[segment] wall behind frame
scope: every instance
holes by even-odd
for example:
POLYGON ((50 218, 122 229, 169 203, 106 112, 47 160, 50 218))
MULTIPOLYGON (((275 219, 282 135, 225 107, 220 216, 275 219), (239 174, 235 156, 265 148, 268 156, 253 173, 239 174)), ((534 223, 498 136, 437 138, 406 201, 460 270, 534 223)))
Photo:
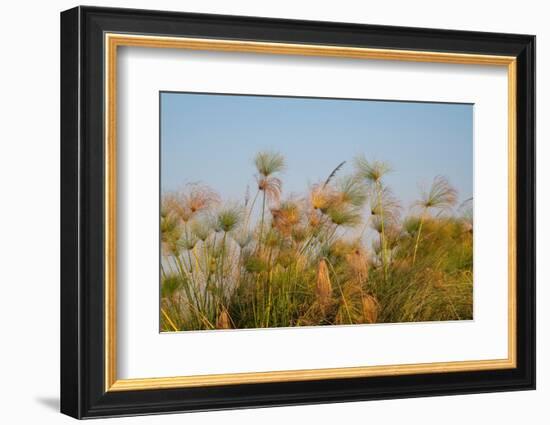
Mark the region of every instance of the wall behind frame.
MULTIPOLYGON (((2 199, 0 214, 0 325, 4 350, 0 353, 1 395, 4 402, 0 417, 3 422, 16 424, 36 420, 43 424, 74 423, 73 419, 58 414, 59 369, 59 12, 79 4, 73 1, 56 0, 48 2, 9 2, 4 6, 0 28, 3 41, 1 77, 0 176, 2 199)), ((142 8, 332 21, 537 34, 538 89, 537 110, 539 117, 549 116, 550 35, 543 3, 533 0, 517 2, 491 0, 482 3, 470 0, 446 4, 433 0, 418 1, 364 2, 345 0, 334 2, 280 0, 261 2, 250 0, 189 0, 185 1, 157 0, 96 1, 90 3, 101 6, 142 8)), ((485 422, 513 425, 520 422, 543 423, 548 414, 545 403, 550 397, 550 352, 550 309, 544 307, 550 300, 550 290, 547 285, 538 284, 538 391, 522 392, 280 408, 119 419, 110 419, 108 423, 141 424, 258 424, 303 423, 330 424, 356 421, 382 423, 461 424, 485 422)), ((550 223, 540 218, 538 222, 538 282, 550 282, 550 264, 542 260, 550 257, 550 223)), ((538 217, 550 217, 550 203, 545 186, 550 183, 550 167, 538 167, 538 217)), ((540 142, 537 153, 539 165, 550 161, 550 146, 540 142)), ((550 124, 541 119, 537 134, 538 141, 550 139, 550 124)))

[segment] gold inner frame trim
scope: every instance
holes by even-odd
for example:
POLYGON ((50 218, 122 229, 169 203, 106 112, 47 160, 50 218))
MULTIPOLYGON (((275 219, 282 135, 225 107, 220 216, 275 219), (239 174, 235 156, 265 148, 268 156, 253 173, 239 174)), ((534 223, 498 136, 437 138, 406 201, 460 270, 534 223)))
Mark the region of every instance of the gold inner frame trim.
POLYGON ((168 37, 106 33, 104 41, 105 51, 105 141, 105 353, 105 391, 124 391, 278 382, 417 374, 491 370, 515 368, 517 364, 516 347, 516 284, 516 198, 516 58, 512 56, 503 56, 351 47, 191 38, 168 37), (166 377, 160 378, 118 379, 116 370, 117 354, 116 296, 117 232, 116 226, 117 196, 116 166, 117 68, 117 48, 121 46, 218 51, 271 54, 313 56, 381 60, 503 66, 507 68, 508 78, 508 358, 502 359, 426 363, 279 371, 166 377))

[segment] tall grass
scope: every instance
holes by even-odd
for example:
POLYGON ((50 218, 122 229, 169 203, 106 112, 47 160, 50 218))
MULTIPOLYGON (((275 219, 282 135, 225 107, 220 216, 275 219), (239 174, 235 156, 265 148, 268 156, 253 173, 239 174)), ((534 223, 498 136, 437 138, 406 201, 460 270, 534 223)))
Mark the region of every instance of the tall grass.
POLYGON ((407 217, 402 218, 403 207, 384 180, 391 170, 387 164, 356 157, 349 173, 344 175, 345 161, 328 171, 326 180, 310 186, 304 196, 283 198, 283 183, 281 176, 285 169, 285 158, 277 152, 259 152, 254 159, 257 187, 251 202, 248 195, 239 203, 222 202, 220 196, 207 186, 197 184, 189 185, 179 193, 163 193, 160 220, 162 246, 160 319, 162 331, 300 326, 421 321, 459 320, 472 318, 473 255, 472 214, 467 201, 455 212, 457 193, 446 178, 437 175, 429 189, 422 191, 407 217))

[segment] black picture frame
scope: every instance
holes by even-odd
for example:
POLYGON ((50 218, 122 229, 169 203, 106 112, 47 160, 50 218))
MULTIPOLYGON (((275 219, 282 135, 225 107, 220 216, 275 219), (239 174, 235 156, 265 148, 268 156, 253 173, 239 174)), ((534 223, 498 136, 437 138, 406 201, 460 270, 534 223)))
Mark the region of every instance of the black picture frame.
POLYGON ((81 418, 305 404, 535 389, 535 37, 530 35, 504 34, 321 22, 91 7, 78 7, 61 12, 61 412, 76 418, 81 418), (295 43, 441 52, 516 56, 517 63, 517 367, 512 369, 339 379, 131 391, 106 392, 104 382, 105 361, 104 324, 104 179, 105 173, 103 137, 104 133, 104 32, 132 33, 287 43, 295 43))

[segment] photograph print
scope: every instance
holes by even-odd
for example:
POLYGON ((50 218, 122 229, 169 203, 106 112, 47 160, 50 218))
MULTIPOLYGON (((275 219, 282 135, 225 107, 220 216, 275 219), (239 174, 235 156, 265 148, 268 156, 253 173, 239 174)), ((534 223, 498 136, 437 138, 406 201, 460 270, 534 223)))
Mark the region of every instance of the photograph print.
POLYGON ((473 320, 473 104, 178 92, 160 92, 160 332, 171 332, 339 325, 356 325, 473 320))

